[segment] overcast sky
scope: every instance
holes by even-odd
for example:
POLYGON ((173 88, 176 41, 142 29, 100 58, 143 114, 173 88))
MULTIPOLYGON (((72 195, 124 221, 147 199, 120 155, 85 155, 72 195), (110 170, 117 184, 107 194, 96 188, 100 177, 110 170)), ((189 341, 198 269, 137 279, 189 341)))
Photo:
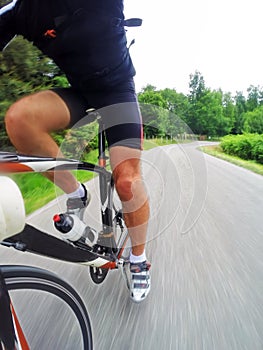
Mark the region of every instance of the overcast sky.
POLYGON ((214 89, 222 88, 224 92, 232 92, 241 91, 245 92, 250 85, 263 86, 263 0, 179 0, 125 0, 125 17, 141 17, 143 21, 143 27, 128 29, 128 39, 135 38, 136 42, 131 48, 131 53, 137 72, 135 80, 138 92, 144 86, 151 84, 160 89, 167 87, 174 88, 179 92, 188 93, 189 75, 197 70, 203 75, 207 87, 214 89))

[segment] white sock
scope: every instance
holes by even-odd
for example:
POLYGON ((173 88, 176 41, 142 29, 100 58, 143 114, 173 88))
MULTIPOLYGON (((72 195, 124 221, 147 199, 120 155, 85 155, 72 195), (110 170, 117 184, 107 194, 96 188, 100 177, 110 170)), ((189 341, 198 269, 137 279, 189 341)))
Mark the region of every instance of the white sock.
POLYGON ((146 255, 145 250, 142 255, 136 256, 131 253, 130 254, 130 262, 133 263, 139 263, 143 262, 147 260, 146 257, 146 255))
POLYGON ((68 198, 83 197, 85 194, 85 192, 83 187, 80 183, 78 189, 73 192, 67 194, 68 198))

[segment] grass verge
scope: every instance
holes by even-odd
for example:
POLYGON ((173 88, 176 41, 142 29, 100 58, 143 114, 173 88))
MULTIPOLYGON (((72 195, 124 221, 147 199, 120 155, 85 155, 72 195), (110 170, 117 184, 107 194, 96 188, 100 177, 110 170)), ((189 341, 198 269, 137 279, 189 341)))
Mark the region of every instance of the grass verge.
POLYGON ((229 155, 223 152, 222 148, 218 145, 213 145, 209 146, 203 146, 199 149, 208 154, 216 157, 234 164, 254 172, 258 174, 263 175, 263 165, 254 161, 245 160, 241 158, 234 156, 229 155))

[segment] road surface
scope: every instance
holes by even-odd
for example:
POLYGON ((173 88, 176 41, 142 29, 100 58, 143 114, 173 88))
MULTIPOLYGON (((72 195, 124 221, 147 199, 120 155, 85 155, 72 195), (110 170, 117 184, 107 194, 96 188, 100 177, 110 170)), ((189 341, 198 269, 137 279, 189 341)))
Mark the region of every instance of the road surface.
MULTIPOLYGON (((158 148, 145 152, 143 169, 147 188, 149 193, 152 214, 149 226, 147 252, 148 258, 152 263, 152 290, 147 300, 138 305, 131 302, 119 271, 112 271, 101 286, 93 285, 86 267, 63 263, 1 248, 1 263, 14 263, 33 264, 52 270, 71 283, 79 292, 86 304, 92 321, 95 350, 263 350, 263 344, 263 177, 226 162, 204 154, 197 149, 197 143, 183 145, 174 145, 158 148)), ((55 200, 44 211, 39 211, 29 218, 30 222, 44 229, 52 230, 51 221, 52 215, 63 206, 61 201, 55 200)), ((97 220, 95 215, 97 194, 95 188, 87 219, 96 227, 97 220)), ((42 340, 37 346, 36 350, 47 349, 42 340)), ((70 333, 70 324, 64 330, 66 335, 70 333)), ((76 343, 68 349, 78 350, 76 343)), ((43 332, 40 327, 38 336, 43 332)))

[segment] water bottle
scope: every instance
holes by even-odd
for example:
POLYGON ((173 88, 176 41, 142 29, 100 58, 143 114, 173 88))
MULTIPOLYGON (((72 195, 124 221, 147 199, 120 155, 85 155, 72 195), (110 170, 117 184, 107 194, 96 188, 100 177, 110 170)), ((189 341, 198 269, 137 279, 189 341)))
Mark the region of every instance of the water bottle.
POLYGON ((54 225, 57 230, 61 232, 63 239, 65 239, 73 242, 77 245, 81 246, 85 245, 91 247, 97 242, 98 237, 98 233, 93 229, 88 226, 81 220, 80 220, 78 216, 69 214, 64 214, 57 214, 53 217, 54 225))

